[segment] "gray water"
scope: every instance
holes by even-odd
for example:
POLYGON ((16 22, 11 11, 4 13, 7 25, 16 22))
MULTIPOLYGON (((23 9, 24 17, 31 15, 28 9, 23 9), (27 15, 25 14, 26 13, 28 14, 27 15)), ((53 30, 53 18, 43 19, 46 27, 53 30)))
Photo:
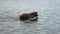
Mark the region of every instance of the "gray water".
POLYGON ((0 34, 60 34, 60 0, 0 0, 0 34), (19 15, 21 15, 23 13, 29 12, 28 13, 33 11, 37 11, 39 15, 38 17, 39 17, 38 21, 34 22, 25 23, 19 20, 19 15))

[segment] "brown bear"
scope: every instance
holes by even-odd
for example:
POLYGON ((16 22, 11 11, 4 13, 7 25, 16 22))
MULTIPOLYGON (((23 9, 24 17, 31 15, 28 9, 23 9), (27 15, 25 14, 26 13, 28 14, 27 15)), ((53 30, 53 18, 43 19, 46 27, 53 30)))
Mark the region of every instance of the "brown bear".
POLYGON ((38 19, 33 17, 37 17, 38 16, 37 12, 32 12, 30 13, 25 13, 20 16, 19 19, 22 20, 22 21, 31 19, 32 20, 30 21, 34 20, 38 19), (34 18, 32 19, 30 18, 34 18))

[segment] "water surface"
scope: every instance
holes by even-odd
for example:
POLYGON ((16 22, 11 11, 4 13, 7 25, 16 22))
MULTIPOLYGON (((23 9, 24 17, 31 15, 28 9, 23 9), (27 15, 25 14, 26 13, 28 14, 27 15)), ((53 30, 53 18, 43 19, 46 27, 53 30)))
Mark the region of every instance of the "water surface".
POLYGON ((60 34, 60 0, 0 0, 0 34, 60 34), (38 17, 39 17, 38 21, 34 22, 25 23, 20 21, 18 18, 20 17, 18 16, 22 14, 23 13, 28 12, 28 13, 33 11, 37 11, 39 15, 38 17))

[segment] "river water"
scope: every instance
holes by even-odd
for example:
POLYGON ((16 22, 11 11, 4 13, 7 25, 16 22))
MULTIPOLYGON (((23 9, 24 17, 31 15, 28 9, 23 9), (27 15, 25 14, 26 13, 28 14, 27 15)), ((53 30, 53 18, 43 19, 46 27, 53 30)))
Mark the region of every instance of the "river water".
POLYGON ((60 34, 60 0, 0 0, 0 34, 60 34), (38 21, 33 22, 25 23, 19 20, 19 16, 23 13, 29 12, 28 13, 33 11, 37 11, 39 16, 37 17, 39 18, 38 21))

